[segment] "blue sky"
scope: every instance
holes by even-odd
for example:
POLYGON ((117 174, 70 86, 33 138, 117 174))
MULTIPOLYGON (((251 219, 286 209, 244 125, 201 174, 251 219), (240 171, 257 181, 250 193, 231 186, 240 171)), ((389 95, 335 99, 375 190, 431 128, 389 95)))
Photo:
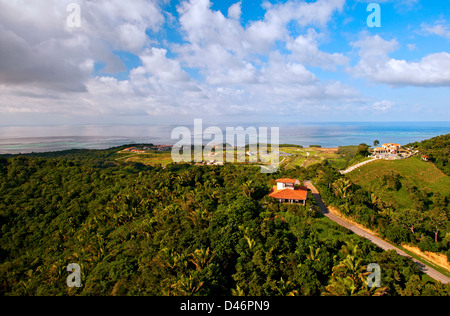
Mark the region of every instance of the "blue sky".
POLYGON ((379 1, 381 26, 372 28, 367 25, 367 6, 374 1, 354 0, 326 0, 306 1, 288 0, 256 1, 252 0, 230 1, 192 0, 187 1, 151 0, 137 0, 130 2, 115 0, 78 0, 14 1, 0 0, 0 124, 134 124, 189 123, 196 117, 212 122, 269 122, 374 121, 450 121, 450 1, 386 0, 379 1), (82 23, 73 27, 70 22, 77 15, 82 23), (69 4, 77 4, 80 10, 67 11, 69 4))

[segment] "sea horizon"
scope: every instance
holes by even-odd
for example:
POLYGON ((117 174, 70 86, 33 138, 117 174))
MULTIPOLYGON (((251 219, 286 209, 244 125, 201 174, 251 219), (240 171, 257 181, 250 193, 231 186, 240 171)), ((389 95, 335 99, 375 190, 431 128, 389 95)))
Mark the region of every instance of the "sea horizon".
MULTIPOLYGON (((171 139, 171 132, 175 127, 184 126, 193 132, 193 121, 187 124, 167 124, 155 125, 129 124, 51 125, 20 125, 0 126, 0 154, 22 154, 61 151, 72 149, 104 149, 129 144, 141 144, 148 143, 174 145, 179 139, 171 139)), ((319 145, 325 148, 333 148, 364 143, 371 145, 377 139, 380 143, 393 142, 403 145, 450 133, 450 121, 443 121, 439 122, 314 122, 250 123, 203 123, 203 131, 209 126, 217 126, 225 132, 225 127, 279 127, 280 135, 279 144, 292 144, 307 147, 311 145, 319 145)), ((210 141, 204 138, 204 144, 210 141)))

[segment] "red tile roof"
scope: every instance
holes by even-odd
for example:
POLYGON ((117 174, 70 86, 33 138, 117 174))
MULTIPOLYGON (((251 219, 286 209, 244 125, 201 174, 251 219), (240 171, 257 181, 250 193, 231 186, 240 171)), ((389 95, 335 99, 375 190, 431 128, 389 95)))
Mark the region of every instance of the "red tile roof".
POLYGON ((278 191, 274 190, 273 192, 268 195, 272 197, 272 198, 281 199, 306 200, 308 191, 303 189, 298 189, 294 190, 290 189, 284 189, 278 191))
POLYGON ((280 179, 276 180, 276 182, 281 183, 295 183, 296 181, 295 179, 283 178, 285 179, 280 179))

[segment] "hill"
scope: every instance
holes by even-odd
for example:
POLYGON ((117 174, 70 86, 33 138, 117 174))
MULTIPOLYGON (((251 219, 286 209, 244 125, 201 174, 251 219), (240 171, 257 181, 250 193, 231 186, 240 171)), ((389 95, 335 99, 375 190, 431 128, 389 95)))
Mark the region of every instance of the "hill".
POLYGON ((368 191, 373 193, 387 204, 393 205, 397 209, 409 209, 423 202, 428 205, 434 192, 438 192, 444 197, 450 198, 450 177, 445 174, 434 165, 423 161, 416 157, 408 159, 390 161, 380 160, 364 166, 348 175, 352 182, 361 186, 368 191))
POLYGON ((434 164, 447 175, 450 176, 450 134, 446 134, 448 135, 444 135, 432 138, 431 139, 406 145, 405 147, 413 147, 417 149, 422 155, 427 155, 434 164))
POLYGON ((433 252, 446 256, 450 263, 449 205, 450 197, 450 177, 445 174, 432 163, 423 161, 420 157, 412 157, 408 159, 391 161, 379 160, 363 166, 345 175, 338 176, 331 173, 318 173, 317 179, 321 194, 327 204, 337 208, 343 215, 376 232, 382 237, 398 245, 407 244, 417 247, 421 250, 433 252))

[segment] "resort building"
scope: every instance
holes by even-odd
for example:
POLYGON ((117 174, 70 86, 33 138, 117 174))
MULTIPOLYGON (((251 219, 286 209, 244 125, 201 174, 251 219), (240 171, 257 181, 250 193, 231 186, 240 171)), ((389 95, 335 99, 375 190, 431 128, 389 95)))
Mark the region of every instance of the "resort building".
POLYGON ((306 203, 308 189, 307 188, 300 186, 299 180, 291 179, 277 179, 277 186, 274 186, 269 196, 275 199, 280 203, 302 203, 304 206, 306 203))
POLYGON ((383 144, 382 147, 383 148, 389 152, 389 153, 393 154, 397 154, 401 147, 401 145, 400 144, 386 143, 388 144, 383 144))
POLYGON ((410 156, 409 152, 401 150, 401 145, 399 144, 391 143, 387 143, 382 145, 382 147, 378 147, 373 150, 373 156, 377 158, 388 159, 388 160, 395 159, 400 159, 399 155, 400 153, 403 158, 405 157, 409 157, 410 156))

